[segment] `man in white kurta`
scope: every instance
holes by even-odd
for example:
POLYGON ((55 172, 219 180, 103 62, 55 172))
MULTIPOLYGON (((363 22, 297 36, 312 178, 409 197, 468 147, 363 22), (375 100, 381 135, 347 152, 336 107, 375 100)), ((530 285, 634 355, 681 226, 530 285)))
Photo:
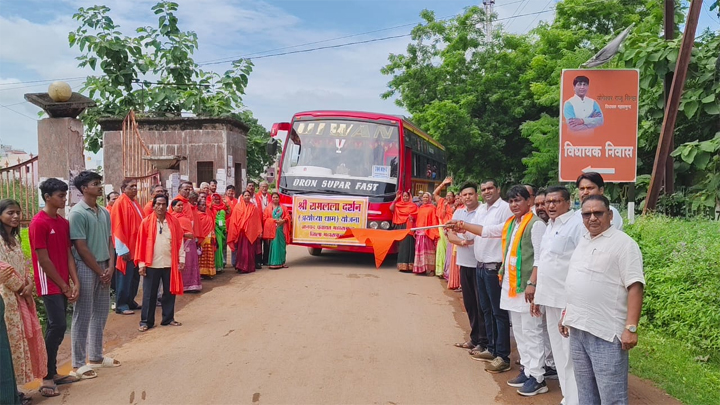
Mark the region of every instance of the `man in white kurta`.
MULTIPOLYGON (((537 285, 534 297, 535 304, 542 306, 545 312, 548 333, 560 384, 565 400, 564 405, 578 405, 578 395, 575 381, 573 365, 570 359, 570 342, 560 334, 557 326, 562 316, 562 312, 566 305, 565 281, 568 271, 571 257, 582 236, 584 229, 581 219, 570 209, 570 194, 564 186, 551 187, 547 190, 545 202, 547 211, 550 218, 542 240, 540 257, 537 263, 536 280, 537 285)), ((528 287, 525 294, 528 294, 532 287, 528 287)))

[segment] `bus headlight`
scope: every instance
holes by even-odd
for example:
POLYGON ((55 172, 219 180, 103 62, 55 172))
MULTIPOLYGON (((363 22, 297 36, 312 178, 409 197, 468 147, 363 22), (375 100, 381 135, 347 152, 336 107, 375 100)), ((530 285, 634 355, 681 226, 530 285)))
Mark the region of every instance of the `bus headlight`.
POLYGON ((369 228, 374 229, 378 229, 379 225, 380 224, 376 221, 371 221, 369 224, 369 228))
POLYGON ((390 229, 390 222, 386 221, 382 221, 380 225, 381 229, 387 230, 390 229))

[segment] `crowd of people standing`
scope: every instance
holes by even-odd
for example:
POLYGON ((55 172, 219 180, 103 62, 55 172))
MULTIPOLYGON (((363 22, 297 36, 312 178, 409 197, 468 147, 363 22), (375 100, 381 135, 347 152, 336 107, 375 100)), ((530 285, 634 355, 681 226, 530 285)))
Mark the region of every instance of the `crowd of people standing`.
MULTIPOLYGON (((471 359, 485 362, 485 371, 498 374, 512 370, 510 332, 516 340, 520 369, 518 375, 506 381, 523 397, 548 392, 546 379, 558 377, 565 404, 628 403, 628 353, 637 343, 644 284, 642 257, 637 243, 622 232, 622 218, 604 195, 603 176, 593 172, 580 175, 576 183, 581 205, 578 211, 571 210, 571 193, 565 186, 554 186, 541 191, 526 185, 511 186, 504 201, 496 181, 463 184, 457 197, 452 191, 440 195, 453 181, 449 178, 415 204, 409 192, 399 192, 391 206, 395 229, 414 229, 399 245, 397 270, 446 278, 449 288, 461 291, 470 326, 469 339, 454 345, 468 351, 471 359)), ((29 232, 33 272, 23 256, 19 231, 22 214, 19 202, 5 198, 0 205, 0 403, 27 403, 31 400, 18 388, 40 378, 42 396, 59 396, 58 385, 98 377, 98 369, 119 367, 122 363, 103 354, 103 333, 110 309, 111 285, 115 288, 115 313, 129 316, 140 310, 139 332, 155 327, 156 306, 162 306, 160 325, 183 326, 175 318, 175 295, 202 290, 202 282, 225 270, 229 247, 231 265, 240 273, 251 273, 265 265, 276 270, 285 266, 286 246, 290 237, 291 220, 277 193, 270 193, 265 182, 257 194, 251 182, 237 200, 232 185, 220 196, 215 182, 201 183, 197 190, 191 182, 181 182, 177 197, 171 198, 160 184, 152 189, 152 199, 142 209, 137 201, 138 187, 134 179, 123 180, 120 195, 107 197, 108 207, 97 204, 103 193, 102 176, 88 170, 77 175, 72 182, 83 198, 63 218, 58 212, 66 207, 68 185, 60 179, 46 179, 39 187, 45 206, 31 221, 29 232), (73 304, 71 336, 72 372, 68 375, 57 374, 57 351, 65 336, 67 305, 73 304), (47 329, 43 338, 32 292, 37 291, 47 312, 47 329), (141 280, 143 293, 140 302, 136 300, 141 280)))
MULTIPOLYGON (((599 173, 589 172, 579 176, 576 182, 581 209, 573 212, 570 190, 560 185, 538 191, 530 185, 515 185, 506 192, 506 200, 501 199, 498 183, 489 178, 480 184, 468 183, 462 185, 457 198, 449 193, 445 200, 437 199, 438 222, 446 224, 444 231, 450 249, 445 251, 445 268, 458 268, 460 288, 471 329, 468 339, 454 346, 468 350, 471 359, 485 362, 485 370, 493 374, 512 370, 510 334, 515 337, 520 367, 518 375, 506 381, 521 395, 529 397, 549 391, 545 379, 558 378, 565 405, 611 403, 628 404, 628 351, 636 345, 645 282, 641 252, 637 243, 622 231, 623 223, 619 213, 604 195, 604 180, 599 173)), ((425 248, 416 241, 415 255, 425 248)), ((423 204, 429 204, 429 195, 423 195, 423 204)), ((405 224, 414 224, 411 212, 405 224)), ((448 277, 448 287, 453 288, 452 277, 448 277)), ((451 183, 449 178, 438 189, 451 183)))
POLYGON ((178 195, 171 199, 162 185, 153 186, 151 200, 142 208, 137 200, 138 185, 135 179, 124 179, 120 193, 113 192, 106 196, 106 207, 98 203, 104 193, 101 175, 86 170, 73 178, 73 185, 83 196, 67 213, 67 219, 58 213, 66 208, 68 184, 52 177, 39 185, 44 207, 31 221, 28 234, 32 256, 32 265, 23 255, 20 236, 21 204, 11 198, 0 201, 0 404, 26 404, 32 400, 19 388, 36 379, 43 379, 39 392, 45 397, 59 396, 58 385, 96 378, 98 369, 120 367, 120 362, 103 354, 103 333, 111 307, 111 288, 115 293, 115 314, 132 315, 140 309, 139 331, 144 332, 154 327, 156 307, 162 307, 161 326, 182 326, 175 318, 175 295, 202 290, 202 279, 211 279, 226 268, 228 247, 231 252, 230 264, 240 273, 251 273, 265 265, 274 270, 286 267, 286 245, 289 241, 291 221, 287 209, 280 204, 278 193, 270 193, 267 182, 261 182, 258 193, 252 181, 243 192, 240 199, 235 199, 235 188, 229 185, 222 196, 217 191, 217 182, 201 183, 197 190, 191 182, 181 182, 178 195), (67 375, 57 374, 57 354, 67 329, 66 316, 69 304, 73 304, 71 333, 72 371, 67 375), (48 318, 44 337, 35 306, 34 292, 41 298, 48 318), (141 281, 143 287, 140 303, 137 298, 141 281))

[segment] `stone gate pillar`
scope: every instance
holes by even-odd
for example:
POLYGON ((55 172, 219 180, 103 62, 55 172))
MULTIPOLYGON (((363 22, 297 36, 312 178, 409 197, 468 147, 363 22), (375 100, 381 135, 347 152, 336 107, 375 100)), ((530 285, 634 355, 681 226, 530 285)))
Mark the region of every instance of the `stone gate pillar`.
MULTIPOLYGON (((76 173, 85 170, 84 147, 84 126, 77 116, 87 108, 95 106, 94 101, 78 93, 70 93, 69 86, 66 87, 70 97, 59 97, 59 100, 55 100, 47 93, 29 93, 24 96, 26 100, 42 108, 49 117, 38 121, 38 175, 40 179, 54 177, 68 181, 72 173, 76 173), (63 99, 67 101, 59 101, 63 99)), ((77 194, 73 196, 71 184, 71 191, 68 196, 68 206, 77 203, 77 194)))

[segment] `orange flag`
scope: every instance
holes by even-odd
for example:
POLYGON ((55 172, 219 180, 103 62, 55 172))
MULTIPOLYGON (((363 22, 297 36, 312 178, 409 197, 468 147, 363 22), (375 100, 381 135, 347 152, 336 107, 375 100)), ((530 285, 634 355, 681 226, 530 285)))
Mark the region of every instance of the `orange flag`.
POLYGON ((406 236, 413 232, 410 229, 398 230, 358 229, 346 229, 346 232, 337 238, 349 238, 353 237, 362 243, 373 248, 375 259, 376 268, 379 268, 390 250, 394 242, 402 241, 406 236))

